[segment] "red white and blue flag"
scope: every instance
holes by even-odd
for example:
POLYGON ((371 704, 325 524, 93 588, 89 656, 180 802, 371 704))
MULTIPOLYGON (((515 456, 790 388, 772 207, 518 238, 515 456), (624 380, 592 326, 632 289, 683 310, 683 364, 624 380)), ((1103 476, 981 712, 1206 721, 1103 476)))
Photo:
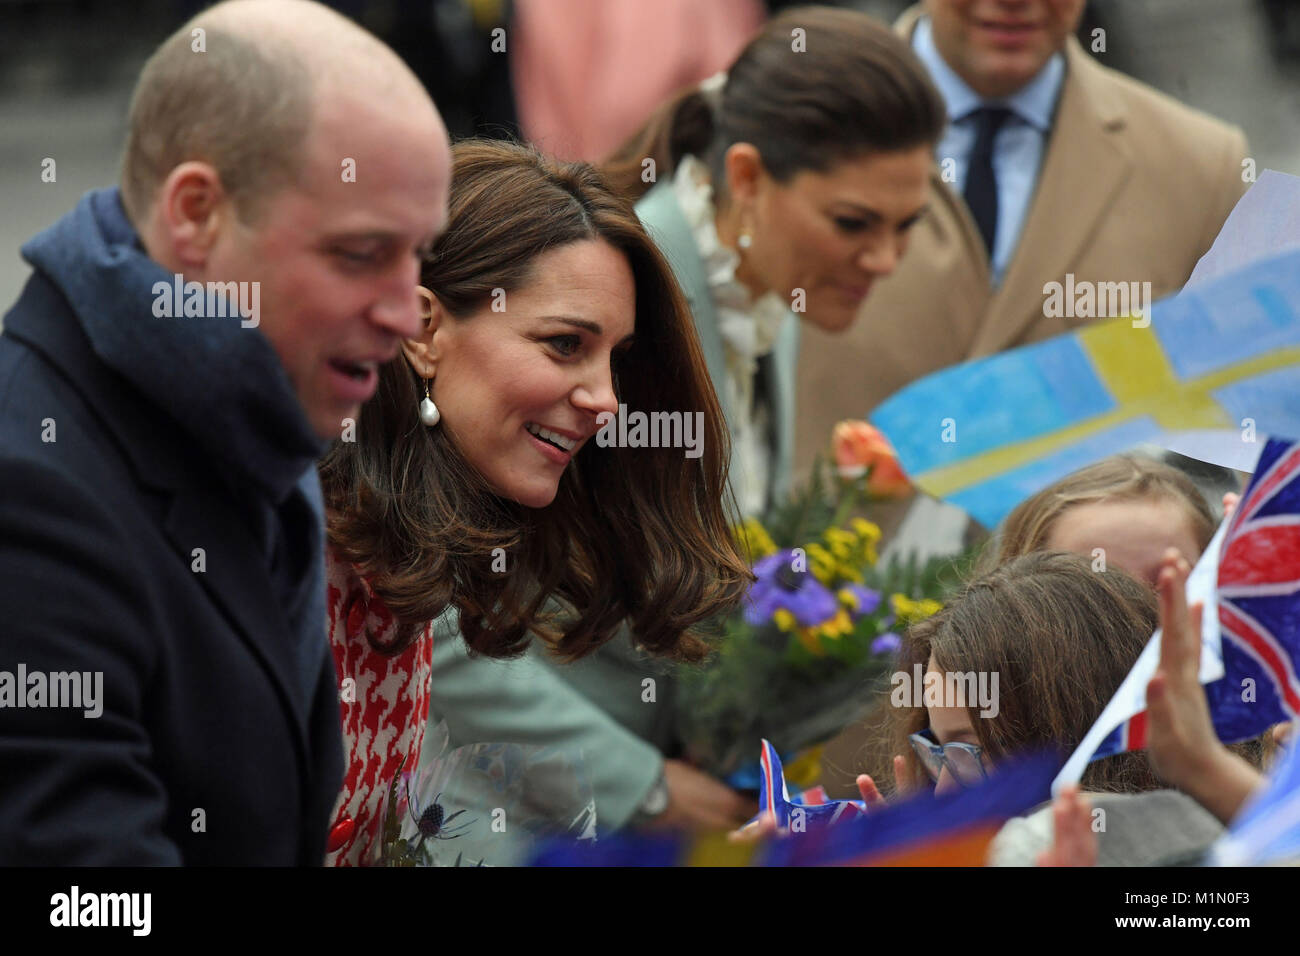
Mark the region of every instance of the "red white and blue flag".
POLYGON ((1218 605, 1225 678, 1205 687, 1216 732, 1226 744, 1253 737, 1274 724, 1300 718, 1300 680, 1297 675, 1300 658, 1300 479, 1300 443, 1267 442, 1251 483, 1233 515, 1219 564, 1218 605))
POLYGON ((831 825, 843 819, 852 818, 865 812, 865 804, 859 800, 827 800, 823 789, 819 788, 801 797, 792 797, 785 779, 781 762, 776 750, 765 738, 761 743, 760 761, 762 778, 759 795, 760 810, 755 820, 772 819, 780 829, 799 832, 831 825))
MULTIPOLYGON (((1254 737, 1274 724, 1300 718, 1300 514, 1300 443, 1268 440, 1260 457, 1252 480, 1230 520, 1219 530, 1186 584, 1189 602, 1204 601, 1200 678, 1205 690, 1215 731, 1226 744, 1254 737)), ((1146 747, 1145 691, 1159 664, 1159 630, 1114 697, 1056 780, 1053 787, 1079 780, 1088 761, 1146 747)))

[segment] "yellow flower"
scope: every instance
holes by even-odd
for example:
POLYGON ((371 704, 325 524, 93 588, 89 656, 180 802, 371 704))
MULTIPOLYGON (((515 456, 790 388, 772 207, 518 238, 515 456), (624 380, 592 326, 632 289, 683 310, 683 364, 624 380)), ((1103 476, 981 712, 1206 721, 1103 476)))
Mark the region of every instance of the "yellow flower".
POLYGON ((814 628, 800 628, 798 632, 798 637, 800 641, 807 650, 814 655, 819 657, 824 656, 824 652, 814 628))
POLYGON ((773 620, 781 631, 786 632, 791 632, 797 629, 797 622, 792 612, 784 608, 778 608, 773 613, 773 620))
POLYGON ((778 548, 766 530, 757 519, 750 517, 734 528, 734 533, 738 543, 752 563, 777 552, 778 548))
POLYGON ((817 580, 829 587, 834 579, 838 563, 833 555, 820 544, 812 543, 805 550, 810 563, 809 569, 817 580))
POLYGON ((804 751, 799 754, 788 764, 784 768, 784 775, 787 782, 802 789, 806 789, 817 782, 821 774, 821 757, 825 745, 820 745, 804 751))
POLYGON ((859 537, 871 543, 878 542, 881 536, 881 530, 878 525, 865 519, 860 518, 853 519, 850 523, 851 527, 857 533, 859 537))
POLYGON ((831 553, 842 562, 847 562, 851 560, 858 544, 858 536, 852 532, 844 529, 831 527, 824 534, 824 538, 831 553))
POLYGON ((853 625, 847 610, 840 608, 834 617, 820 625, 817 629, 820 636, 836 640, 852 632, 853 625))
POLYGON ((941 602, 931 599, 913 600, 901 594, 894 594, 891 598, 891 604, 899 624, 905 626, 927 618, 941 610, 943 606, 941 602))

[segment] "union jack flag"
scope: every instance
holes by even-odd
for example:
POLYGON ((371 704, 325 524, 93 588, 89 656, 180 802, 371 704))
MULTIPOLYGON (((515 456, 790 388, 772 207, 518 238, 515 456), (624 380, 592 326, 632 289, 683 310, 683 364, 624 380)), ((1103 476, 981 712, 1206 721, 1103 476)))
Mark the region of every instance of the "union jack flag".
MULTIPOLYGON (((1297 719, 1300 707, 1300 525, 1300 443, 1269 440, 1260 456, 1251 482, 1230 521, 1221 528, 1187 583, 1189 600, 1203 600, 1206 606, 1200 674, 1216 733, 1226 744, 1249 739, 1276 723, 1297 719)), ((1159 665, 1158 631, 1102 714, 1057 777, 1053 788, 1079 779, 1088 761, 1146 747, 1145 687, 1159 665)))
POLYGON ((1255 736, 1273 724, 1300 718, 1300 680, 1297 676, 1297 662, 1300 657, 1300 480, 1300 443, 1267 442, 1252 481, 1232 517, 1219 563, 1218 602, 1225 677, 1205 687, 1216 732, 1228 744, 1255 736))

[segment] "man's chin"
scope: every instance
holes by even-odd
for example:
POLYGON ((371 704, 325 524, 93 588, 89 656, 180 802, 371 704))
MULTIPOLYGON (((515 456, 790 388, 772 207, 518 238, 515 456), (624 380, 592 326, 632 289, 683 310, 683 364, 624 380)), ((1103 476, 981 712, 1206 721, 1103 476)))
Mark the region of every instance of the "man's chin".
POLYGON ((340 412, 319 414, 311 417, 310 423, 318 439, 324 442, 330 442, 340 439, 355 441, 356 424, 360 413, 360 406, 354 405, 343 408, 340 412))
POLYGON ((990 51, 985 57, 985 68, 981 70, 981 89, 976 91, 987 97, 1003 97, 1013 95, 1030 82, 1042 68, 1047 58, 1029 51, 1010 54, 1004 51, 990 51))

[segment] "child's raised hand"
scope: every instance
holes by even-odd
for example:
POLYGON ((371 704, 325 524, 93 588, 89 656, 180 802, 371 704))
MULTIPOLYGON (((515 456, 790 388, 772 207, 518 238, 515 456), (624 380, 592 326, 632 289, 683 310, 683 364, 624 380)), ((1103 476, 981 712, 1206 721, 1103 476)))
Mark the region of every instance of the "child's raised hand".
POLYGON ((1091 808, 1086 799, 1082 797, 1077 786, 1072 784, 1064 787, 1052 805, 1054 837, 1052 846, 1038 855, 1037 865, 1044 867, 1084 867, 1096 865, 1098 856, 1097 838, 1091 827, 1091 808))
MULTIPOLYGON (((859 792, 868 813, 885 808, 888 802, 879 790, 872 777, 867 774, 860 774, 856 779, 859 792)), ((910 779, 905 758, 901 755, 895 755, 892 762, 895 787, 893 796, 895 800, 905 799, 918 788, 910 779)))
POLYGON ((1147 686, 1148 750, 1153 767, 1162 779, 1189 794, 1226 824, 1233 817, 1246 797, 1260 781, 1260 775, 1239 757, 1227 750, 1215 735, 1204 690, 1199 680, 1202 604, 1188 608, 1185 587, 1191 568, 1173 548, 1167 550, 1157 583, 1162 634, 1158 669, 1147 686))
POLYGON ((857 786, 861 797, 865 804, 866 811, 871 812, 882 809, 887 806, 887 802, 876 786, 872 777, 867 774, 859 774, 856 779, 857 786))

